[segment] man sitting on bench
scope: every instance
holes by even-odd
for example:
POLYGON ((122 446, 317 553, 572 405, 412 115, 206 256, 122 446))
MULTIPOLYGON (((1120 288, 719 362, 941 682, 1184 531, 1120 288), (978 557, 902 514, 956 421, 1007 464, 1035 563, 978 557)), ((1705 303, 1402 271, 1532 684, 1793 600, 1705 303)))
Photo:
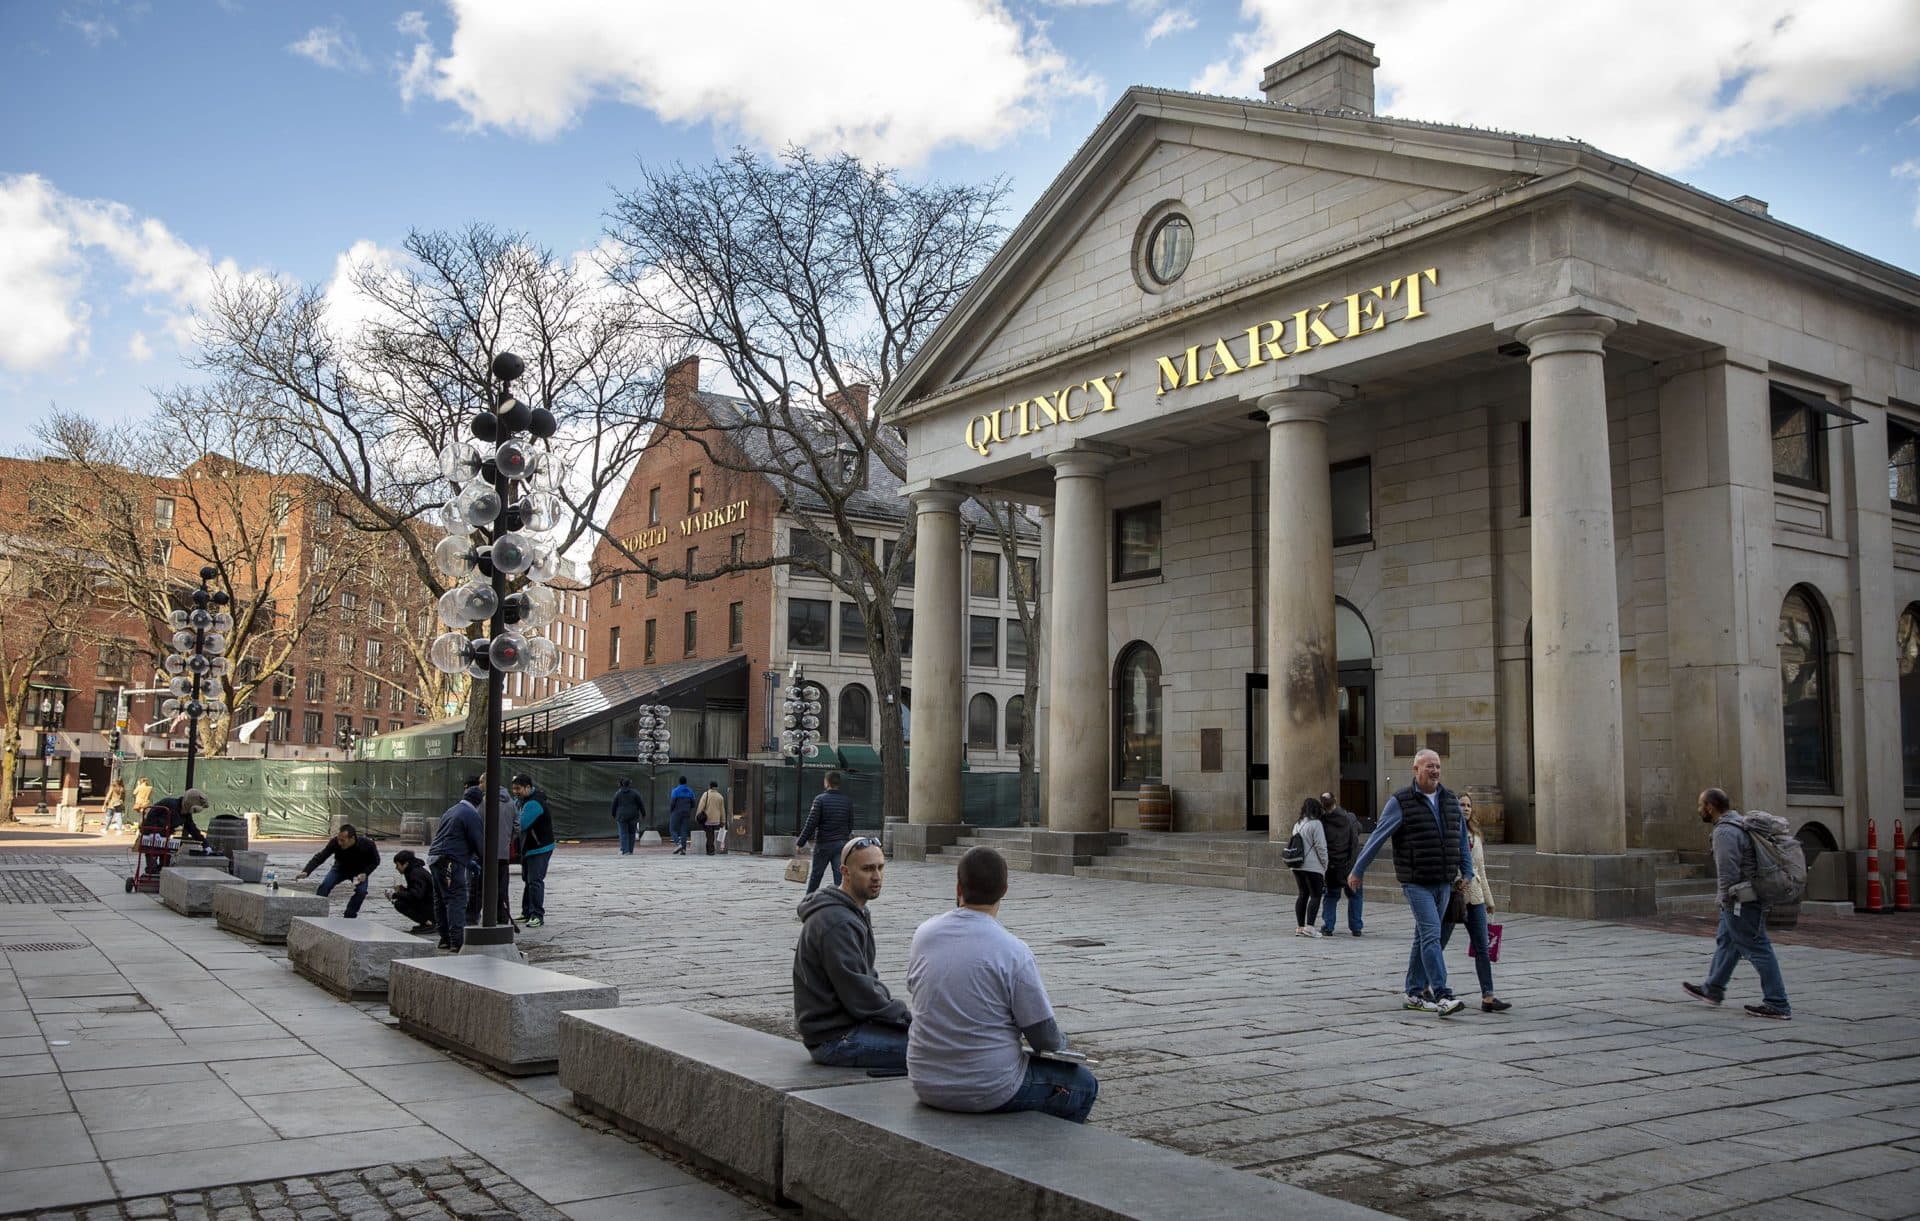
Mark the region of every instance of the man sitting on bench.
POLYGON ((920 1101, 938 1109, 976 1113, 1036 1110, 1084 1124, 1098 1095, 1098 1082, 1085 1064, 1048 1056, 1069 1056, 1030 948, 1000 925, 996 914, 1009 885, 1006 861, 992 848, 974 847, 962 857, 957 870, 956 907, 921 924, 912 941, 907 977, 913 1007, 906 1067, 920 1101), (1021 1046, 1022 1035, 1037 1056, 1029 1056, 1021 1046))
POLYGON ((875 972, 875 944, 866 905, 880 894, 885 860, 880 840, 872 838, 849 839, 841 851, 841 883, 809 893, 797 907, 803 925, 794 955, 793 986, 796 1026, 814 1062, 831 1066, 905 1070, 910 1012, 904 1003, 893 998, 875 972))

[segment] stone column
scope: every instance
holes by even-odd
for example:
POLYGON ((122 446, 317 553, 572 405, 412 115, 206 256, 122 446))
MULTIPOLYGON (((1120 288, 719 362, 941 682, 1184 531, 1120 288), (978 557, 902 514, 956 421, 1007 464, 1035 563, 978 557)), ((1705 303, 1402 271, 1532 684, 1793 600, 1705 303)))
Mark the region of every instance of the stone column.
MULTIPOLYGON (((1842 744, 1835 767, 1841 791, 1849 794, 1844 830, 1832 828, 1845 844, 1864 844, 1867 813, 1901 809, 1904 802, 1901 713, 1896 642, 1898 618, 1905 608, 1895 578, 1892 508, 1887 486, 1888 443, 1885 404, 1856 394, 1843 398, 1841 405, 1871 423, 1832 430, 1827 435, 1840 450, 1851 475, 1844 496, 1836 490, 1831 511, 1837 516, 1851 513, 1855 545, 1849 561, 1855 630, 1839 625, 1834 671, 1835 735, 1842 744), (1854 684, 1845 683, 1845 637, 1852 635, 1854 684)), ((1745 808, 1779 809, 1752 804, 1745 808)))
POLYGON ((1108 520, 1106 482, 1111 456, 1071 449, 1048 457, 1055 470, 1055 536, 1062 544, 1053 557, 1048 640, 1048 770, 1046 775, 1048 827, 1063 832, 1106 832, 1110 822, 1110 685, 1108 673, 1108 520))
POLYGON ((912 754, 909 781, 908 822, 913 825, 949 825, 961 823, 965 625, 961 613, 962 546, 959 508, 966 498, 965 492, 932 486, 910 493, 917 517, 912 754))
POLYGON ((1516 335, 1528 347, 1531 378, 1531 552, 1538 850, 1555 854, 1616 854, 1627 849, 1618 606, 1611 466, 1603 361, 1604 341, 1617 325, 1611 318, 1566 313, 1524 324, 1516 335))
POLYGON ((1037 617, 1040 628, 1037 657, 1038 687, 1036 707, 1028 713, 1035 718, 1035 762, 1039 783, 1039 821, 1042 826, 1050 825, 1048 814, 1050 807, 1047 778, 1050 774, 1048 720, 1051 687, 1050 670, 1052 627, 1050 615, 1053 585, 1054 511, 1051 505, 1039 506, 1040 552, 1036 567, 1039 585, 1037 617))
POLYGON ((1267 597, 1269 838, 1279 843, 1289 837, 1295 810, 1302 797, 1338 788, 1337 659, 1334 619, 1331 498, 1326 421, 1339 400, 1335 394, 1318 388, 1295 388, 1264 395, 1256 403, 1269 417, 1269 463, 1267 597))

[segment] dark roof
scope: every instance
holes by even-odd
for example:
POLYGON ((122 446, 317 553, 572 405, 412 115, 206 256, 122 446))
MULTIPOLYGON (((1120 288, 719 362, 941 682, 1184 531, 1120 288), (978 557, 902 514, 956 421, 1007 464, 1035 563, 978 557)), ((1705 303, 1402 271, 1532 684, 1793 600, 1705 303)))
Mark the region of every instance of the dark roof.
POLYGON ((529 718, 539 718, 542 730, 558 730, 603 717, 624 706, 643 702, 661 703, 749 665, 744 655, 718 660, 691 660, 611 671, 535 703, 509 710, 503 718, 503 730, 511 733, 517 724, 529 718))

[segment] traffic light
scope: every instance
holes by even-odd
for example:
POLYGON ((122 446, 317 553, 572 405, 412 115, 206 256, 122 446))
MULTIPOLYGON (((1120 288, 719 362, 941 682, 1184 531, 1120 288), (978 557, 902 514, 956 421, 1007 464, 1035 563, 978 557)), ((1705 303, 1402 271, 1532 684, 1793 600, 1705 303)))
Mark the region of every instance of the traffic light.
POLYGON ((121 730, 117 728, 112 731, 110 739, 110 748, 114 757, 119 757, 122 741, 122 737, 121 730))

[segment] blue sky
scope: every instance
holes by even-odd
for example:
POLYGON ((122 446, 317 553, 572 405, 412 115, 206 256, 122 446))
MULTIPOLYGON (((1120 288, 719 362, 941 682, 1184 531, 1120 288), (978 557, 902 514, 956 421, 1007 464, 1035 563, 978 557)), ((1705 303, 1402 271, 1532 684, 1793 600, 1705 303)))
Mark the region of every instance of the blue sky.
POLYGON ((1377 43, 1383 113, 1582 138, 1719 195, 1767 198, 1775 216, 1907 269, 1920 268, 1920 1, 1695 0, 1552 7, 1515 0, 1333 2, 1308 10, 1276 0, 942 0, 676 5, 614 0, 451 0, 313 5, 251 0, 13 0, 0 6, 0 102, 9 118, 0 147, 0 405, 21 425, 43 417, 51 404, 112 420, 143 415, 156 388, 190 377, 191 313, 213 275, 256 270, 325 284, 346 252, 393 249, 409 230, 491 221, 566 253, 594 244, 615 188, 634 185, 638 161, 705 160, 734 146, 846 148, 925 176, 1010 178, 1014 222, 1129 83, 1254 95, 1262 65, 1340 26, 1377 43))

